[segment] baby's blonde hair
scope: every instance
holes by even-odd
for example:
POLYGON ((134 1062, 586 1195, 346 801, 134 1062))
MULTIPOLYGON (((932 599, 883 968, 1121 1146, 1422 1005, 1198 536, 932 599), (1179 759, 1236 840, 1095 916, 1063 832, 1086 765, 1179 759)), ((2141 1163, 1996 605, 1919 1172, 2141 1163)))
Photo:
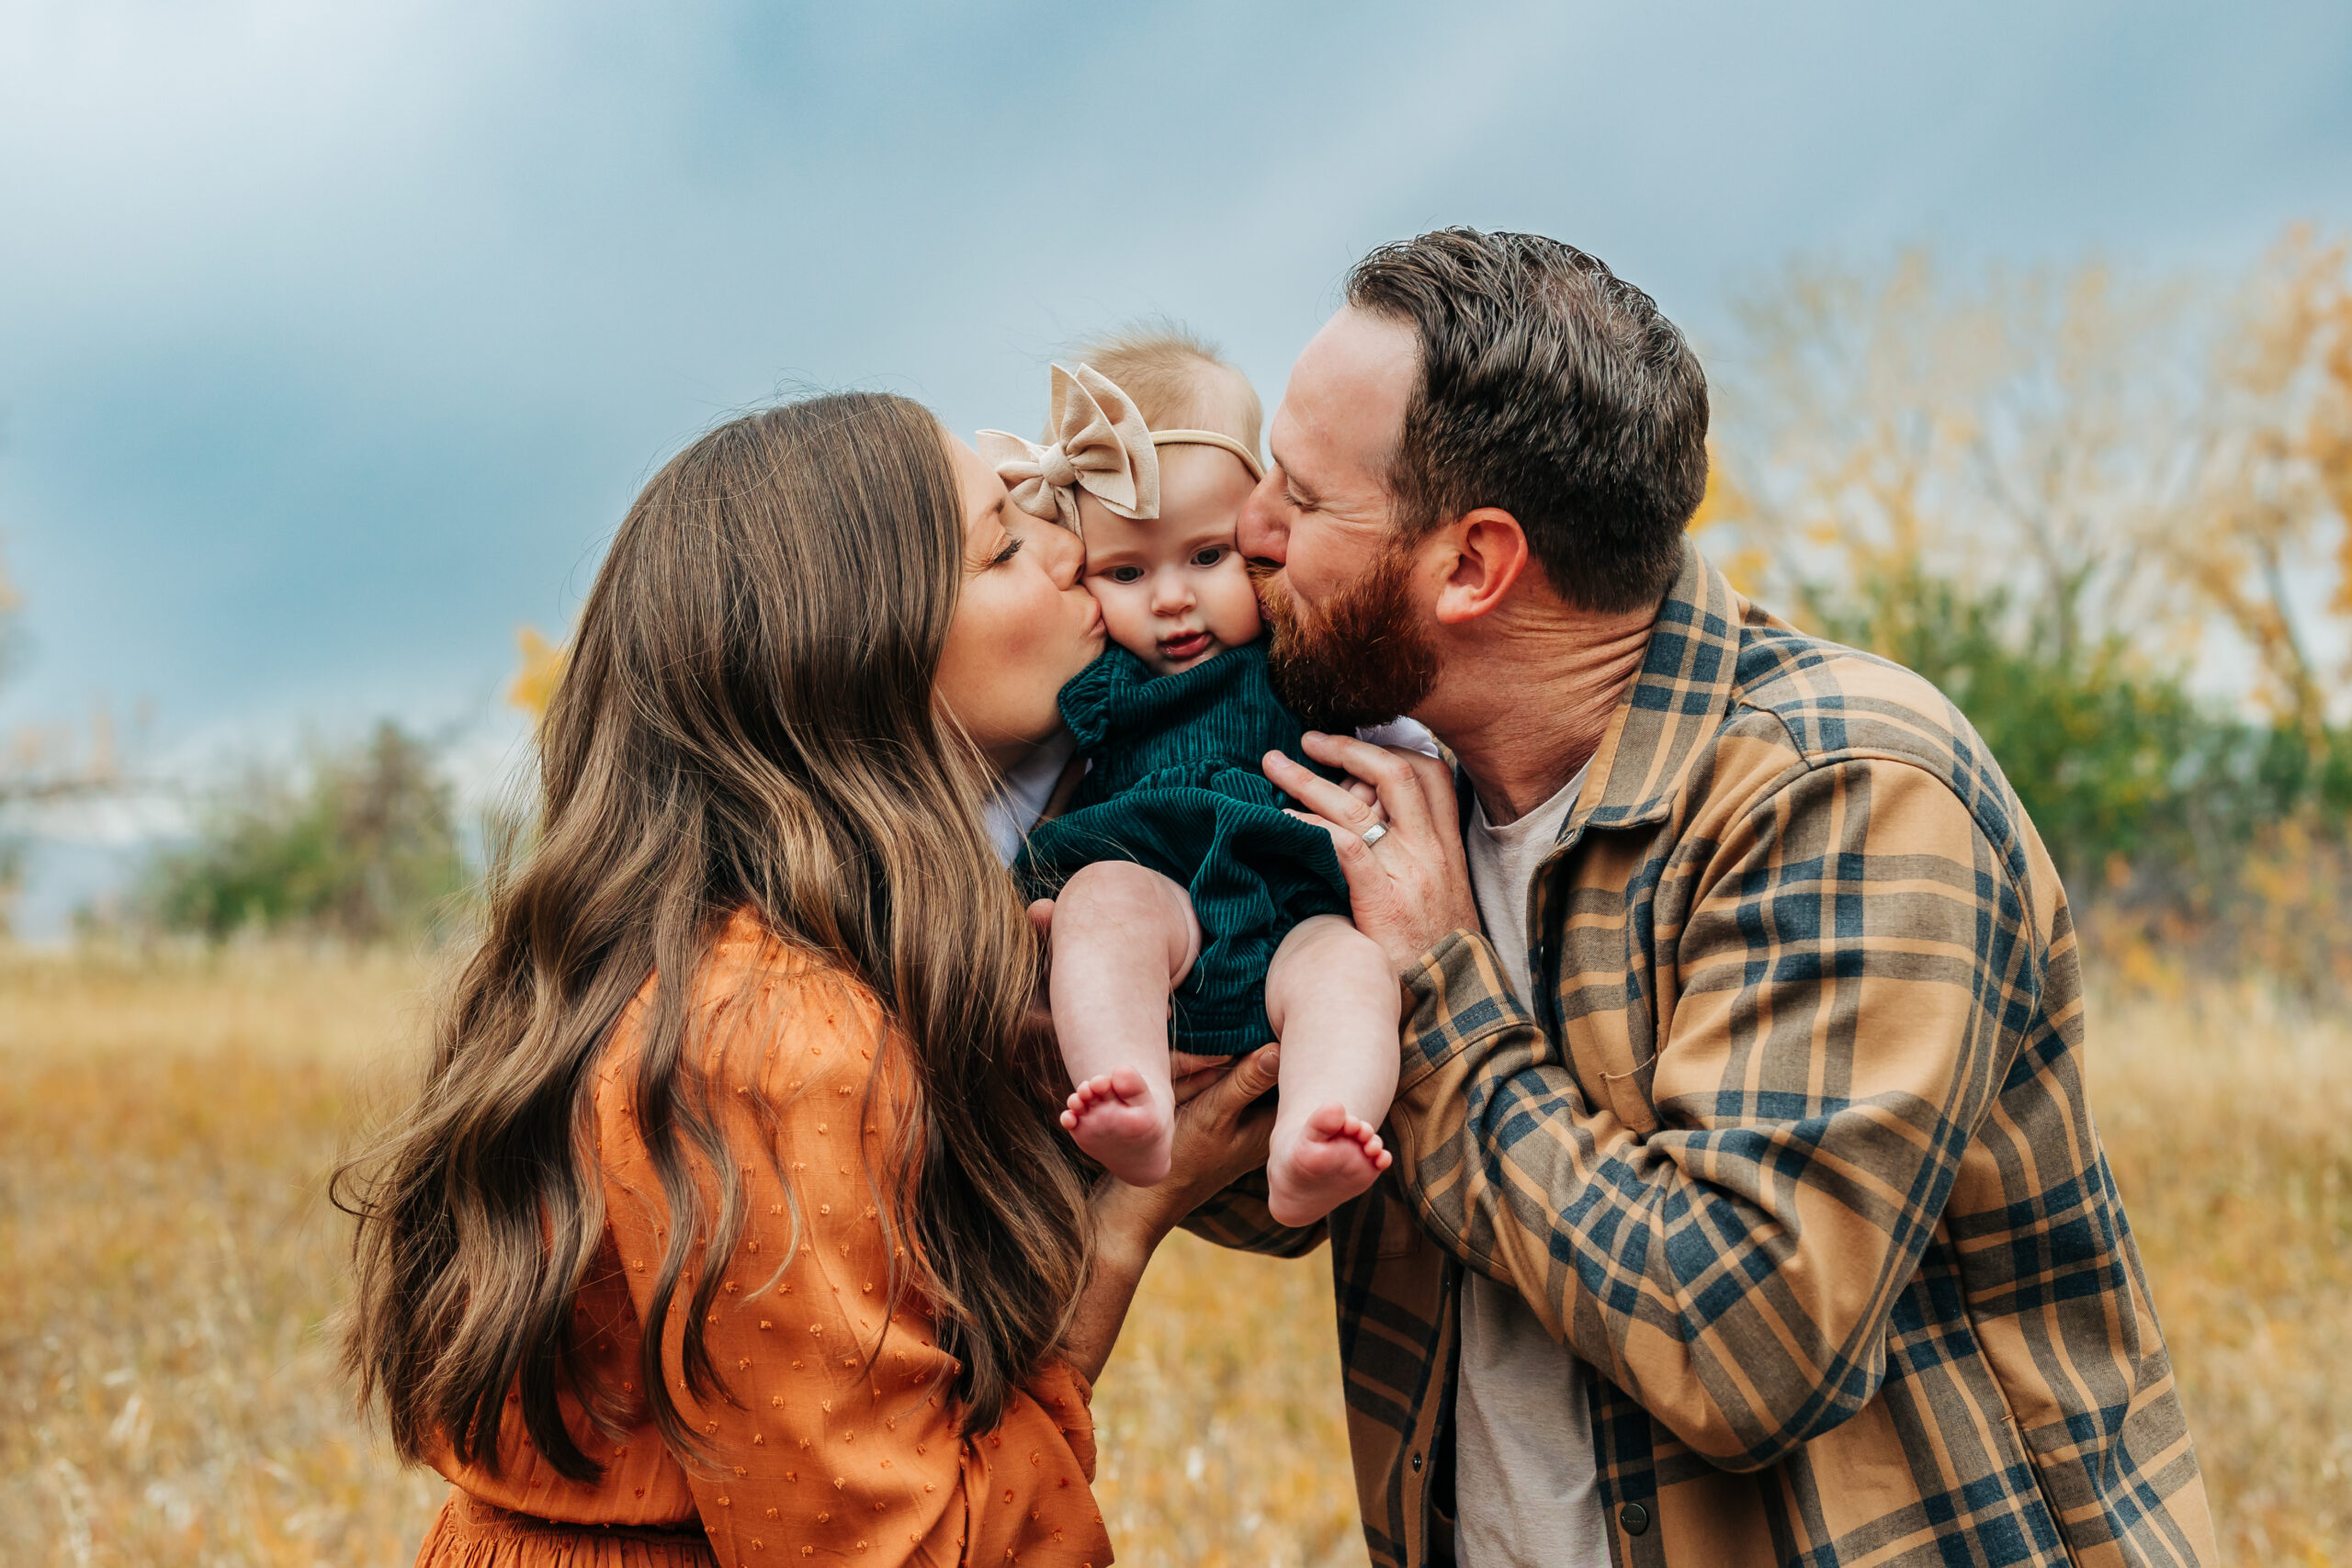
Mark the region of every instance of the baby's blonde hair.
POLYGON ((1201 429, 1227 435, 1257 453, 1263 411, 1258 396, 1242 372, 1223 358, 1215 344, 1173 321, 1139 322, 1072 345, 1070 360, 1089 365, 1124 390, 1152 430, 1201 429))

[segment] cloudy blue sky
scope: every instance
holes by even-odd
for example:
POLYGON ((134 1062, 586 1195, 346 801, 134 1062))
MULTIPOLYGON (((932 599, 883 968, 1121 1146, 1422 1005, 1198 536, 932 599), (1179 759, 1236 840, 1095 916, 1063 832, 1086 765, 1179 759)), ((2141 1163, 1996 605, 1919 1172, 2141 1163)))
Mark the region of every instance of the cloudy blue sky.
POLYGON ((1223 341, 1272 398, 1351 259, 1373 243, 1445 222, 1540 229, 1594 249, 1706 340, 1733 292, 1797 249, 1870 259, 1908 242, 2030 260, 2099 251, 2132 265, 2235 265, 2297 217, 2352 227, 2352 6, 2312 4, 1712 4, 1042 6, 498 0, 0 0, 0 557, 27 599, 27 634, 0 697, 0 728, 152 704, 153 756, 173 768, 387 714, 505 744, 496 697, 519 623, 562 628, 635 487, 681 441, 727 412, 799 386, 884 386, 926 400, 959 429, 1036 419, 1046 355, 1073 335, 1147 310, 1174 314, 1223 341))

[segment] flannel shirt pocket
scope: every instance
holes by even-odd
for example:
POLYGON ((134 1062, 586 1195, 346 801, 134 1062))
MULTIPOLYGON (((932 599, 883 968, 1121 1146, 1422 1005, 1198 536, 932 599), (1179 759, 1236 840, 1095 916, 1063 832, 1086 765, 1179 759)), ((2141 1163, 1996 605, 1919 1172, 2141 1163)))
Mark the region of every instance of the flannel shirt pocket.
POLYGON ((1622 1122, 1637 1135, 1645 1136, 1657 1131, 1659 1125, 1652 1096, 1657 1060, 1655 1055, 1628 1073, 1602 1076, 1602 1089, 1610 1107, 1622 1122))

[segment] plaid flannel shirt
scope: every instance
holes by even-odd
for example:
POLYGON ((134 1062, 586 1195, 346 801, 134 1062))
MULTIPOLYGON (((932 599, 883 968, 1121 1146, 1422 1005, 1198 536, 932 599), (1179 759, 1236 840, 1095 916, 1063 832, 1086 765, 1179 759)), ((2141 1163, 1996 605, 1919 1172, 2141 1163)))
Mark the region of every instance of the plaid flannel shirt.
POLYGON ((1558 841, 1531 887, 1532 1010, 1479 932, 1453 933, 1408 975, 1404 1077, 1388 1125, 1398 1163, 1372 1190, 1310 1231, 1273 1225, 1254 1189, 1236 1189, 1189 1222, 1213 1241, 1291 1255, 1330 1239, 1350 1432, 1370 1558, 1385 1568, 1452 1562, 1452 1428, 1464 1266, 1513 1286, 1595 1374, 1594 1448, 1617 1568, 1740 1564, 2189 1564, 2215 1560, 2211 1517, 2145 1280, 2084 1098, 2079 954, 2063 889, 2037 834, 1974 731, 1930 684, 1894 665, 1803 635, 1745 601, 1686 544, 1683 566, 1558 841))

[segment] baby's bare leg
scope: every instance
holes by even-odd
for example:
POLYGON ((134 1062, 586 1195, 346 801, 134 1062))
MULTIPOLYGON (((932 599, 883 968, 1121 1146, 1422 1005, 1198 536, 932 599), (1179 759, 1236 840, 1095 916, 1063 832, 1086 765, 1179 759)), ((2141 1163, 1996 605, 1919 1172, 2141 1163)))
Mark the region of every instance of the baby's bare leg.
POLYGON ((1380 947, 1342 918, 1323 915, 1302 923, 1284 939, 1268 973, 1267 1010, 1281 1044, 1280 1094, 1268 1168, 1269 1207, 1273 1218, 1283 1224, 1307 1224, 1366 1189, 1394 1157, 1382 1146, 1377 1130, 1393 1099, 1399 1075, 1400 991, 1380 947))
POLYGON ((1196 960, 1201 931, 1185 890, 1170 879, 1131 863, 1103 861, 1073 874, 1056 902, 1052 922, 1051 1008, 1062 1053, 1076 1089, 1059 1120, 1081 1148, 1124 1182, 1145 1187, 1165 1179, 1170 1165, 1174 1112, 1167 1032, 1170 995, 1196 960))

